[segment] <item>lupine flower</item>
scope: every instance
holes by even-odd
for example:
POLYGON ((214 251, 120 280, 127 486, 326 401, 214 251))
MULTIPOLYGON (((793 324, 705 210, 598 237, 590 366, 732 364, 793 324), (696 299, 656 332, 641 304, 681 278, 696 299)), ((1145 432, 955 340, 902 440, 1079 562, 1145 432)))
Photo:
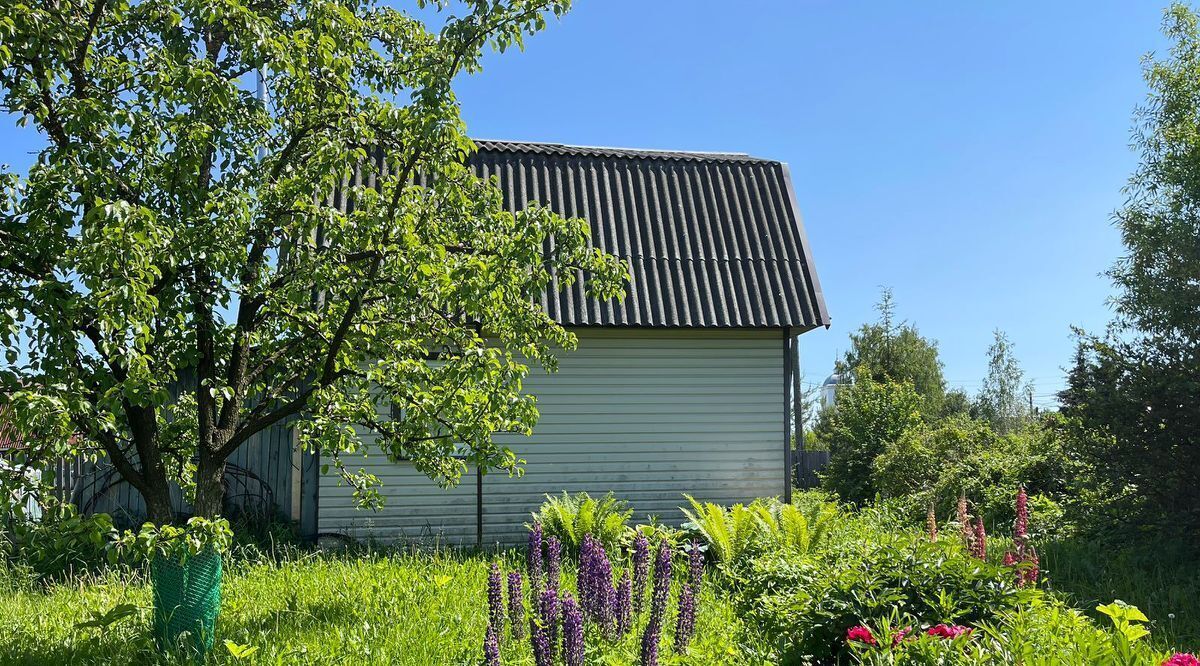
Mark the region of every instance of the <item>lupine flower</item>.
POLYGON ((561 559, 562 550, 561 543, 558 538, 551 536, 546 539, 546 583, 547 587, 553 587, 557 589, 560 585, 561 559))
POLYGON ((650 548, 648 539, 640 531, 634 542, 632 562, 633 566, 632 594, 633 600, 633 606, 636 613, 640 614, 643 608, 650 562, 650 548))
POLYGON ((858 625, 848 629, 846 636, 847 642, 860 642, 869 645, 877 645, 877 642, 870 629, 863 625, 858 625))
POLYGON ((674 648, 677 653, 681 654, 685 653, 692 637, 695 628, 696 602, 691 584, 686 582, 682 587, 678 602, 678 608, 674 648))
POLYGON ((660 544, 654 567, 654 577, 649 619, 642 638, 641 660, 642 666, 657 666, 659 645, 666 608, 669 599, 671 579, 671 563, 673 550, 665 540, 660 544))
POLYGON ((628 570, 622 576, 617 587, 616 617, 617 623, 617 633, 622 636, 628 633, 632 627, 633 613, 632 584, 628 570))
POLYGON ((902 629, 893 636, 891 646, 894 648, 900 645, 904 641, 909 638, 913 628, 909 626, 902 629))
POLYGON ((532 649, 536 666, 553 666, 553 657, 552 644, 550 640, 547 628, 541 625, 535 620, 531 618, 531 629, 530 633, 532 649))
POLYGON ((532 527, 528 538, 527 557, 527 566, 530 583, 532 590, 536 593, 540 588, 540 583, 542 579, 542 550, 543 534, 542 527, 539 522, 535 522, 532 527))
POLYGON ((960 493, 957 504, 956 512, 964 547, 969 552, 974 552, 974 530, 968 512, 968 503, 965 494, 960 493))
POLYGON ((525 615, 522 577, 520 571, 513 571, 508 574, 508 609, 512 635, 516 639, 522 638, 525 624, 525 615))
POLYGON ((502 582, 502 574, 498 563, 493 562, 490 569, 487 586, 487 593, 489 612, 489 626, 495 630, 497 640, 503 632, 505 617, 505 613, 502 582))
POLYGON ((611 637, 616 628, 615 616, 616 594, 612 580, 612 566, 603 545, 590 535, 585 535, 580 560, 579 587, 580 599, 585 617, 600 624, 611 637))
POLYGON ((1024 583, 1029 584, 1036 584, 1039 577, 1039 558, 1035 549, 1029 548, 1027 552, 1025 561, 1026 565, 1023 574, 1024 583))
POLYGON ((1014 554, 1010 551, 1006 551, 1003 557, 1002 564, 1008 567, 1013 567, 1016 563, 1016 558, 1014 554))
POLYGON ((566 666, 582 666, 584 662, 584 644, 583 617, 578 604, 569 593, 564 593, 561 601, 562 615, 563 645, 563 659, 566 666))
POLYGON ((1016 499, 1016 518, 1014 523, 1013 536, 1013 540, 1016 547, 1018 556, 1024 555, 1024 550, 1028 540, 1028 500, 1026 492, 1023 485, 1019 487, 1016 499))
POLYGON ((974 534, 972 554, 979 559, 986 560, 986 532, 982 518, 977 518, 974 528, 974 534))
POLYGON ((1194 654, 1188 653, 1176 653, 1171 656, 1162 662, 1162 666, 1200 666, 1200 660, 1194 654))
POLYGON ((938 539, 938 530, 934 505, 931 501, 928 506, 926 521, 926 526, 927 532, 930 542, 936 542, 938 539))
POLYGON ((661 630, 661 624, 651 620, 647 625, 643 634, 641 646, 640 661, 641 666, 658 666, 658 655, 661 630))
POLYGON ((500 658, 499 644, 497 632, 493 626, 488 625, 484 645, 484 657, 486 666, 500 666, 501 663, 500 658))
POLYGON ((669 544, 664 540, 659 547, 654 569, 654 585, 651 603, 651 623, 657 620, 660 624, 665 613, 670 592, 672 568, 672 559, 673 551, 669 544))
POLYGON ((689 558, 689 583, 693 586, 693 591, 698 592, 703 574, 704 564, 704 556, 700 548, 698 541, 694 540, 690 543, 689 558))
POLYGON ((970 635, 974 629, 960 625, 955 625, 939 624, 929 628, 926 632, 927 635, 941 638, 952 639, 965 635, 970 635))
POLYGON ((558 643, 560 616, 560 605, 557 591, 553 588, 546 588, 541 594, 539 600, 539 611, 541 623, 552 650, 558 643))

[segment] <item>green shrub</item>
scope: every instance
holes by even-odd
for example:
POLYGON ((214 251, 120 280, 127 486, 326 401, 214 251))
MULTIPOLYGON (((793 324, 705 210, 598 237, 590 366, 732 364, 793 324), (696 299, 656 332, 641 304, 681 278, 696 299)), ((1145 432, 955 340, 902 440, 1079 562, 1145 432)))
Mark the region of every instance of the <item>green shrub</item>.
POLYGON ((1064 495, 1067 457, 1053 431, 1042 424, 1033 424, 1021 431, 1003 436, 995 434, 986 423, 965 417, 956 417, 908 431, 896 441, 889 444, 873 463, 873 480, 882 497, 901 509, 909 520, 920 520, 931 503, 941 517, 952 514, 959 493, 964 491, 973 504, 972 513, 981 517, 991 529, 1005 531, 1014 519, 1014 492, 1023 484, 1030 496, 1032 536, 1036 539, 1063 535, 1071 530, 1062 520, 1063 512, 1058 502, 1064 495))
POLYGON ((774 524, 774 518, 765 502, 757 501, 748 505, 736 504, 727 509, 711 502, 701 503, 690 496, 686 496, 693 509, 681 508, 687 519, 682 528, 696 534, 706 546, 709 557, 718 563, 727 564, 735 562, 762 545, 761 537, 768 525, 774 524))
POLYGON ((627 523, 633 512, 626 501, 617 499, 611 491, 599 500, 592 498, 585 491, 572 496, 564 491, 561 497, 546 495, 546 500, 533 515, 535 521, 540 522, 546 535, 557 537, 568 551, 578 552, 585 535, 590 534, 601 542, 609 552, 613 552, 626 535, 627 523))
POLYGON ((828 442, 831 461, 821 477, 823 487, 836 493, 845 501, 860 504, 872 499, 877 492, 873 470, 875 459, 891 444, 922 424, 921 405, 923 400, 910 383, 877 382, 860 373, 854 384, 839 391, 836 407, 819 421, 817 429, 822 440, 828 442))
POLYGON ((13 521, 6 535, 7 556, 11 561, 27 569, 39 580, 62 579, 76 574, 96 571, 107 565, 114 554, 113 547, 118 536, 109 514, 80 515, 72 504, 52 501, 45 505, 41 518, 36 521, 13 521))
POLYGON ((776 637, 778 654, 783 663, 798 663, 807 659, 826 659, 846 653, 846 629, 859 624, 877 622, 899 609, 902 623, 917 626, 923 623, 975 624, 996 619, 1001 611, 1016 608, 1036 592, 1014 586, 1010 571, 967 557, 956 543, 929 543, 905 534, 880 533, 871 541, 851 541, 823 551, 820 557, 800 557, 782 552, 751 559, 737 574, 737 593, 743 609, 767 635, 776 637))

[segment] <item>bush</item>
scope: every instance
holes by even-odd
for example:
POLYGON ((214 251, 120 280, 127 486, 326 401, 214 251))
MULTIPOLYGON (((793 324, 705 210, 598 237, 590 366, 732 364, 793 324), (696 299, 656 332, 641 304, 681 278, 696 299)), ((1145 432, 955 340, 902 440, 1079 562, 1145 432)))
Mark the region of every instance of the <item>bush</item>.
POLYGON ((875 496, 877 491, 873 469, 874 460, 891 444, 922 424, 920 408, 922 400, 910 383, 875 382, 861 373, 854 384, 841 390, 835 407, 828 416, 823 416, 817 427, 820 438, 829 443, 830 463, 821 477, 823 487, 836 493, 846 502, 863 503, 875 496))
POLYGON ((873 479, 882 496, 896 503, 910 520, 920 520, 931 503, 940 515, 951 514, 959 493, 964 493, 974 502, 973 513, 995 528, 1010 525, 1014 518, 1013 495, 1016 488, 1024 485, 1029 493, 1032 512, 1036 515, 1034 538, 1062 535, 1068 528, 1063 522, 1059 502, 1065 491, 1065 454, 1052 429, 1042 424, 1032 424, 1023 430, 1006 436, 996 435, 985 422, 959 416, 912 430, 886 447, 873 463, 873 479))
POLYGON ((617 499, 611 492, 599 500, 592 498, 585 491, 572 496, 564 491, 561 497, 546 495, 546 500, 532 517, 543 526, 545 536, 555 536, 570 552, 578 552, 584 536, 590 534, 610 550, 616 548, 626 535, 627 523, 633 512, 626 501, 617 499))
POLYGON ((769 636, 776 637, 778 654, 783 663, 798 663, 806 659, 825 659, 847 653, 846 630, 855 625, 880 622, 895 610, 900 611, 899 626, 942 623, 974 625, 997 619, 1000 611, 1016 608, 1035 592, 1014 586, 1010 570, 969 558, 956 543, 928 543, 908 535, 884 534, 869 542, 852 542, 824 551, 821 557, 799 557, 789 554, 773 554, 751 560, 738 577, 738 595, 745 613, 769 636))
POLYGON ((56 580, 87 572, 95 572, 107 565, 115 553, 113 549, 117 536, 111 517, 107 514, 80 515, 72 504, 50 501, 45 506, 40 521, 14 521, 6 535, 7 556, 10 561, 28 569, 40 580, 56 580))

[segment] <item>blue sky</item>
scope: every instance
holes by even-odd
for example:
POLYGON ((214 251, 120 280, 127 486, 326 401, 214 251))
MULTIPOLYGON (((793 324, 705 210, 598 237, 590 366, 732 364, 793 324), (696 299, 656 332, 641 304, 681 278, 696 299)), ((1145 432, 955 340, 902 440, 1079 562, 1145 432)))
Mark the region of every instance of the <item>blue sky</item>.
POLYGON ((806 381, 822 381, 853 330, 872 317, 881 284, 893 287, 900 315, 939 342, 949 383, 975 393, 986 371, 985 353, 997 326, 1007 332, 1042 404, 1052 403, 1073 349, 1070 325, 1100 331, 1109 319, 1110 284, 1102 273, 1123 250, 1110 218, 1137 157, 1128 147, 1133 109, 1146 98, 1139 58, 1167 46, 1159 31, 1162 7, 1153 2, 872 2, 800 1, 754 2, 579 0, 569 15, 529 41, 525 52, 488 57, 483 73, 461 81, 458 89, 472 136, 614 146, 746 152, 789 162, 834 327, 800 338, 806 381))
MULTIPOLYGON (((706 0, 578 0, 572 13, 529 41, 525 51, 487 57, 483 73, 460 80, 458 89, 472 136, 613 146, 746 152, 789 162, 834 327, 801 338, 805 379, 817 383, 827 375, 852 330, 871 318, 881 285, 893 287, 900 315, 939 342, 948 383, 975 393, 986 371, 985 353, 996 326, 1008 332, 1041 404, 1051 403, 1072 353, 1071 324, 1099 331, 1109 319, 1110 282, 1101 274, 1123 250, 1110 218, 1137 158, 1128 147, 1133 108, 1145 98, 1139 58, 1166 45, 1159 32, 1162 8, 1154 2, 840 2, 832 0, 718 2, 706 0)), ((11 118, 0 125, 0 160, 22 169, 41 142, 33 132, 14 128, 11 118)))

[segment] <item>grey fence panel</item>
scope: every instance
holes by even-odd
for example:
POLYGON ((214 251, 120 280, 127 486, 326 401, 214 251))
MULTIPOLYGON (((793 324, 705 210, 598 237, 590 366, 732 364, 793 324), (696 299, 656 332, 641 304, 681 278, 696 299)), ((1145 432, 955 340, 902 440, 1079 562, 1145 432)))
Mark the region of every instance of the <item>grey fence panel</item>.
POLYGON ((822 470, 828 465, 830 456, 829 451, 806 451, 795 451, 795 461, 793 472, 797 487, 806 489, 817 487, 819 483, 818 472, 822 470))

